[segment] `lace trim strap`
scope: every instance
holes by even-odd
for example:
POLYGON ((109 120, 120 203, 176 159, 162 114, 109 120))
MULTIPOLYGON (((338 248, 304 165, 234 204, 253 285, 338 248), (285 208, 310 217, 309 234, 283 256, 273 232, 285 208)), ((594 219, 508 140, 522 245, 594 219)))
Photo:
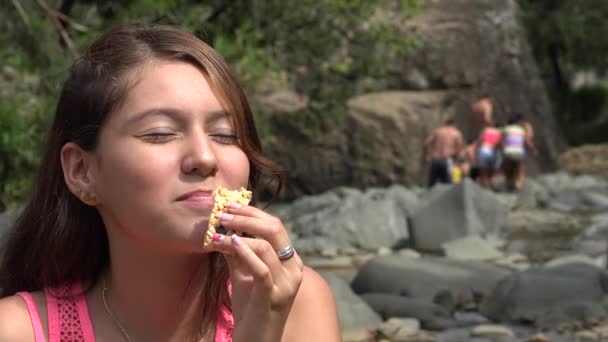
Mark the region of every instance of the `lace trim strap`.
POLYGON ((49 342, 59 341, 64 342, 95 342, 93 327, 89 315, 87 302, 80 284, 49 289, 45 289, 45 294, 47 305, 49 328, 49 342))

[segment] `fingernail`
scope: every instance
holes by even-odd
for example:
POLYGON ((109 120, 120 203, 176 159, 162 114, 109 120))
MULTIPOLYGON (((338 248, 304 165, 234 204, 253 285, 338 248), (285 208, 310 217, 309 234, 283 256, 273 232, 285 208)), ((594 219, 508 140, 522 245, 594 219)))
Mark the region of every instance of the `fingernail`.
POLYGON ((215 233, 214 233, 212 237, 212 239, 214 242, 218 242, 223 240, 225 237, 226 236, 221 234, 215 233))
POLYGON ((228 203, 228 207, 232 209, 239 209, 241 206, 241 204, 231 201, 228 203))
POLYGON ((226 222, 231 221, 234 217, 234 215, 226 213, 223 212, 220 217, 220 222, 226 222))
POLYGON ((242 246, 243 243, 241 239, 238 235, 235 234, 231 236, 232 242, 235 246, 242 246))

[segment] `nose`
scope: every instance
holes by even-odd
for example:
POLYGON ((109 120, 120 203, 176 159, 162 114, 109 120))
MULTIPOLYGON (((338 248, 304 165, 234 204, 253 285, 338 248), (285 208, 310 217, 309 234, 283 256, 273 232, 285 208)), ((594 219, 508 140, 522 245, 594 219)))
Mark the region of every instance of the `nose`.
POLYGON ((198 174, 204 177, 214 175, 217 170, 217 163, 216 154, 206 134, 202 133, 197 133, 186 139, 186 152, 182 161, 182 171, 186 174, 198 174))

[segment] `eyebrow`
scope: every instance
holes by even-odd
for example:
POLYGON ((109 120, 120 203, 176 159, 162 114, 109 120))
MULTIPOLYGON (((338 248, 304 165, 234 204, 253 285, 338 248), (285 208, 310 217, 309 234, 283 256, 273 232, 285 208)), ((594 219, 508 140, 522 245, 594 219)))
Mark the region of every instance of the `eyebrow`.
MULTIPOLYGON (((168 116, 173 118, 182 119, 188 117, 189 113, 175 108, 165 107, 161 107, 157 108, 152 108, 144 110, 135 114, 126 121, 126 126, 129 126, 148 117, 153 116, 168 116)), ((205 120, 207 122, 216 122, 223 119, 230 118, 230 115, 226 111, 222 110, 214 111, 208 113, 205 120)))

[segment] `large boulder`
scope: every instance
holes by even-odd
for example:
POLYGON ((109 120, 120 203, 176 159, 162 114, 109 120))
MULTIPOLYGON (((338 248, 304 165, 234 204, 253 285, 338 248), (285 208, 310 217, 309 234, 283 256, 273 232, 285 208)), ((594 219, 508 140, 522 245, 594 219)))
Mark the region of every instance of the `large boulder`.
POLYGON ((398 255, 388 255, 375 257, 363 265, 351 283, 354 292, 358 294, 381 293, 398 295, 421 299, 431 302, 441 293, 447 291, 461 303, 475 303, 474 294, 488 294, 496 285, 499 280, 508 275, 509 271, 479 261, 463 261, 429 257, 417 259, 398 255))
POLYGON ((552 210, 535 210, 520 210, 509 213, 508 222, 505 228, 505 233, 508 238, 508 242, 506 248, 507 253, 520 253, 524 255, 533 263, 547 261, 556 257, 569 253, 575 246, 575 237, 587 226, 588 217, 552 210))
POLYGON ((335 297, 338 310, 341 330, 346 330, 358 328, 373 330, 379 326, 382 321, 380 316, 369 307, 368 304, 356 295, 353 292, 346 282, 341 278, 329 272, 323 271, 319 272, 328 283, 335 297))
POLYGON ((540 269, 533 269, 523 272, 515 273, 501 280, 497 286, 481 305, 480 312, 488 318, 501 322, 530 322, 550 326, 564 321, 583 320, 587 323, 594 318, 600 318, 606 315, 605 309, 593 303, 601 303, 605 293, 608 277, 605 271, 585 263, 571 263, 540 269))
POLYGON ((418 210, 411 220, 412 239, 415 248, 420 250, 441 251, 443 243, 462 238, 469 235, 479 235, 498 234, 505 223, 509 208, 504 203, 497 199, 494 194, 480 187, 468 178, 461 183, 453 186, 430 201, 426 207, 418 210))
POLYGON ((423 175, 423 142, 427 135, 435 128, 443 123, 446 118, 455 114, 456 110, 453 106, 456 97, 444 91, 393 91, 358 96, 348 101, 348 111, 345 123, 345 131, 353 138, 349 142, 348 157, 347 163, 352 171, 353 180, 362 185, 384 185, 394 183, 417 184, 423 175))
MULTIPOLYGON (((548 98, 527 42, 524 30, 518 18, 519 10, 516 0, 495 1, 477 0, 430 0, 424 2, 425 10, 420 14, 411 18, 402 18, 387 7, 385 15, 379 14, 378 18, 397 21, 404 32, 415 33, 420 39, 422 45, 409 55, 387 56, 386 62, 395 71, 382 82, 388 84, 386 88, 370 94, 360 93, 349 99, 334 99, 348 109, 343 113, 331 113, 332 119, 321 122, 308 112, 286 110, 277 113, 277 105, 260 111, 271 113, 269 125, 273 134, 263 141, 266 152, 289 171, 289 179, 284 198, 294 198, 303 194, 319 193, 337 186, 353 186, 361 188, 373 186, 385 186, 391 183, 422 184, 425 172, 421 164, 421 146, 425 135, 447 118, 454 117, 468 139, 477 135, 469 126, 470 105, 481 93, 489 93, 496 98, 495 118, 502 123, 514 111, 525 113, 536 129, 535 140, 540 152, 540 161, 529 159, 528 171, 552 169, 563 144, 559 136, 548 98)), ((357 83, 359 79, 347 81, 357 83)))
MULTIPOLYGON (((408 238, 407 208, 402 207, 396 196, 389 195, 395 191, 384 193, 376 190, 369 194, 363 194, 354 192, 349 196, 343 197, 339 203, 294 218, 286 222, 295 237, 294 244, 301 255, 318 255, 349 254, 354 251, 370 251, 374 252, 383 247, 397 247, 405 245, 408 238)), ((323 196, 324 201, 331 197, 323 196)))
POLYGON ((450 312, 443 307, 430 301, 390 294, 374 293, 360 295, 361 298, 384 319, 388 319, 393 317, 410 318, 417 318, 425 329, 445 329, 455 325, 450 312))

